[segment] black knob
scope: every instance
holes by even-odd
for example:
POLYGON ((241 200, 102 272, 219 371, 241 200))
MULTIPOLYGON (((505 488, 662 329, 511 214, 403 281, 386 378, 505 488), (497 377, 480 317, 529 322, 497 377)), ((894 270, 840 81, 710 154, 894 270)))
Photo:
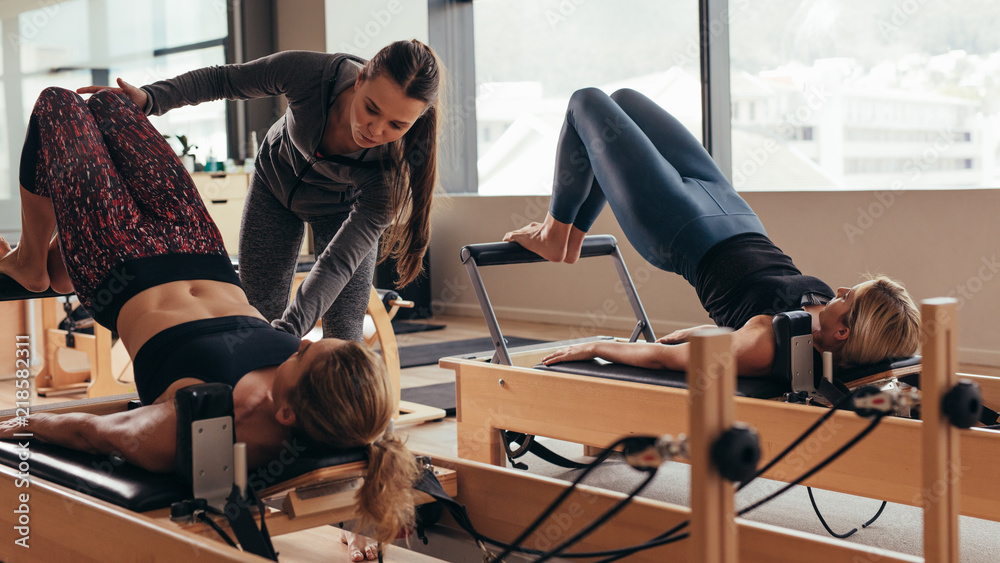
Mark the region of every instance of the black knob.
POLYGON ((711 458, 721 475, 732 482, 741 482, 751 478, 755 474, 760 457, 760 448, 757 433, 752 429, 742 423, 738 423, 731 428, 724 432, 713 445, 711 451, 711 458))
POLYGON ((953 425, 959 428, 970 428, 980 420, 982 409, 981 393, 978 385, 968 380, 962 380, 945 394, 942 400, 942 410, 953 425))
POLYGON ((172 503, 170 509, 170 516, 171 520, 185 520, 191 517, 193 509, 189 501, 178 501, 172 503))

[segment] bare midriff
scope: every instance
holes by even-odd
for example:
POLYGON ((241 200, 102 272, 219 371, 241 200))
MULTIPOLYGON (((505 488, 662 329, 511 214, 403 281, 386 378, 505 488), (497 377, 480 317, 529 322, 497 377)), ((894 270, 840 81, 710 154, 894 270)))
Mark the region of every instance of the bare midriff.
POLYGON ((182 280, 159 285, 141 292, 127 301, 121 310, 118 319, 118 333, 133 360, 136 352, 151 338, 162 331, 183 323, 205 319, 229 316, 248 316, 264 319, 257 309, 250 305, 242 288, 230 283, 208 280, 182 280))

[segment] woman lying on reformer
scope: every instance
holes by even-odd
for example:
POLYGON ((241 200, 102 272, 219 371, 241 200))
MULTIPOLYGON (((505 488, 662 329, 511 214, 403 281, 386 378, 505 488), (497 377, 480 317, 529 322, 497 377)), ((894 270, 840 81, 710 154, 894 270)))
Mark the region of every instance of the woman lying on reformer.
POLYGON ((18 280, 39 279, 38 285, 73 291, 99 324, 117 332, 134 361, 135 383, 143 408, 104 416, 81 414, 31 414, 26 429, 11 421, 0 426, 0 438, 9 438, 13 432, 30 432, 43 441, 93 453, 116 454, 131 463, 154 472, 169 472, 174 467, 177 417, 172 398, 180 388, 203 382, 220 382, 233 386, 236 441, 246 442, 249 467, 265 465, 296 432, 329 447, 367 447, 369 469, 358 497, 363 526, 371 525, 375 539, 389 541, 413 522, 411 485, 418 471, 413 456, 388 429, 394 404, 383 362, 361 343, 330 338, 311 343, 272 327, 248 301, 216 229, 191 179, 167 143, 130 99, 106 89, 85 100, 73 92, 50 87, 41 93, 31 115, 21 165, 22 238, 17 253, 6 252, 0 270, 18 280), (50 240, 57 227, 58 250, 50 252, 50 240))
MULTIPOLYGON (((582 241, 607 201, 630 243, 645 259, 658 268, 682 275, 696 290, 701 303, 717 326, 733 328, 738 374, 770 376, 775 355, 772 316, 801 308, 811 313, 813 343, 818 352, 832 351, 838 364, 845 367, 872 364, 891 358, 913 356, 919 343, 919 311, 901 284, 882 275, 835 292, 819 279, 802 274, 769 239, 757 215, 737 193, 700 143, 673 117, 649 99, 632 90, 620 90, 609 96, 594 88, 578 90, 571 98, 557 149, 555 180, 549 211, 543 223, 534 223, 505 235, 504 240, 515 242, 551 261, 573 263, 579 258, 582 241)), ((592 342, 564 348, 543 359, 544 364, 596 358, 645 368, 685 371, 688 363, 688 339, 697 327, 674 332, 654 343, 592 342)))

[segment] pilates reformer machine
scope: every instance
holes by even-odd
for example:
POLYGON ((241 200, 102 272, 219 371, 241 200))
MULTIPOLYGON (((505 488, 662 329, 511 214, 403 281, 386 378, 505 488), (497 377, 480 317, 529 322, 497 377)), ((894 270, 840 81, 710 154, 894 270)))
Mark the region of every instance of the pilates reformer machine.
MULTIPOLYGON (((534 434, 584 445, 589 454, 620 436, 641 433, 661 434, 690 432, 688 417, 692 398, 702 391, 681 373, 642 369, 596 361, 541 366, 541 357, 580 340, 533 345, 508 350, 480 276, 478 267, 545 261, 514 243, 466 245, 461 252, 496 348, 494 354, 443 358, 439 365, 456 373, 458 456, 500 466, 524 453, 534 434)), ((839 388, 840 396, 863 385, 877 384, 880 388, 902 392, 908 387, 899 381, 926 388, 927 361, 914 358, 824 376, 814 360, 808 325, 793 315, 777 315, 775 378, 738 378, 735 391, 736 417, 758 429, 765 459, 790 442, 823 411, 804 402, 823 401, 825 392, 839 388)), ((871 436, 826 469, 804 481, 804 485, 908 505, 919 505, 923 492, 919 474, 921 421, 895 416, 887 418, 871 436)), ((963 459, 961 514, 1000 522, 1000 490, 994 469, 1000 447, 1000 432, 978 428, 963 432, 958 443, 963 459)), ((611 256, 637 321, 629 341, 642 336, 651 343, 656 340, 612 236, 587 236, 581 257, 611 256)), ((806 462, 833 453, 839 440, 816 441, 812 449, 772 467, 762 476, 784 482, 797 473, 806 462)), ((1000 379, 963 374, 981 388, 983 406, 1000 406, 1000 379)), ((829 412, 837 437, 860 431, 864 423, 846 409, 829 412)), ((932 333, 954 319, 954 312, 925 316, 925 328, 932 333)), ((995 425, 995 412, 985 408, 982 420, 995 425)))
MULTIPOLYGON (((473 531, 480 546, 495 545, 483 561, 496 561, 497 554, 532 546, 530 553, 546 558, 574 543, 594 561, 626 556, 638 561, 687 561, 703 563, 746 561, 798 562, 806 551, 812 561, 958 562, 958 469, 963 467, 958 442, 961 433, 937 407, 955 385, 953 324, 943 328, 926 348, 922 487, 933 492, 924 498, 925 559, 891 553, 736 519, 731 479, 744 480, 757 474, 758 442, 752 430, 734 423, 735 365, 727 356, 732 337, 723 329, 698 333, 692 340, 691 381, 700 392, 691 395, 689 439, 631 435, 617 442, 625 447, 632 466, 651 474, 662 463, 676 456, 688 456, 693 468, 692 509, 535 476, 465 460, 436 457, 429 460, 446 493, 462 506, 447 523, 473 531), (533 525, 525 529, 525 519, 537 515, 533 525)), ((18 442, 0 442, 0 495, 20 503, 4 513, 0 555, 5 561, 96 560, 124 555, 142 561, 263 561, 271 558, 250 551, 272 547, 259 521, 263 513, 271 535, 351 518, 351 496, 364 460, 345 450, 338 461, 325 460, 309 447, 293 447, 299 455, 241 479, 239 446, 232 447, 231 400, 223 386, 210 384, 187 387, 177 397, 179 454, 176 476, 153 475, 106 456, 92 456, 29 442, 30 456, 18 442), (217 529, 236 533, 243 551, 219 542, 217 529), (220 503, 225 517, 211 513, 220 503), (30 478, 30 488, 18 486, 30 478)), ((126 400, 87 400, 63 409, 101 413, 127 407, 126 400)), ((953 302, 925 304, 924 314, 956 310, 953 302)), ((885 422, 876 407, 864 432, 885 422)))

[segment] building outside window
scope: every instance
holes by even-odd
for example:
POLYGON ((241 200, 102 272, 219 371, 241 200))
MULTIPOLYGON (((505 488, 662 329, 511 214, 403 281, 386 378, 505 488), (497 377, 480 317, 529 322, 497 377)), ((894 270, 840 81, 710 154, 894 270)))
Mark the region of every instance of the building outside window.
POLYGON ((738 189, 883 189, 997 187, 1000 174, 997 158, 1000 139, 1000 38, 991 27, 1000 15, 999 4, 986 2, 945 3, 920 0, 770 0, 766 2, 732 1, 730 37, 732 107, 764 99, 770 103, 756 105, 766 113, 753 119, 734 112, 732 123, 733 181, 738 189))
POLYGON ((640 91, 671 112, 700 139, 701 117, 698 14, 697 3, 685 0, 633 0, 629 2, 556 0, 475 0, 474 23, 477 104, 479 195, 522 195, 551 193, 557 140, 569 98, 576 89, 596 86, 609 94, 624 87, 640 91))

